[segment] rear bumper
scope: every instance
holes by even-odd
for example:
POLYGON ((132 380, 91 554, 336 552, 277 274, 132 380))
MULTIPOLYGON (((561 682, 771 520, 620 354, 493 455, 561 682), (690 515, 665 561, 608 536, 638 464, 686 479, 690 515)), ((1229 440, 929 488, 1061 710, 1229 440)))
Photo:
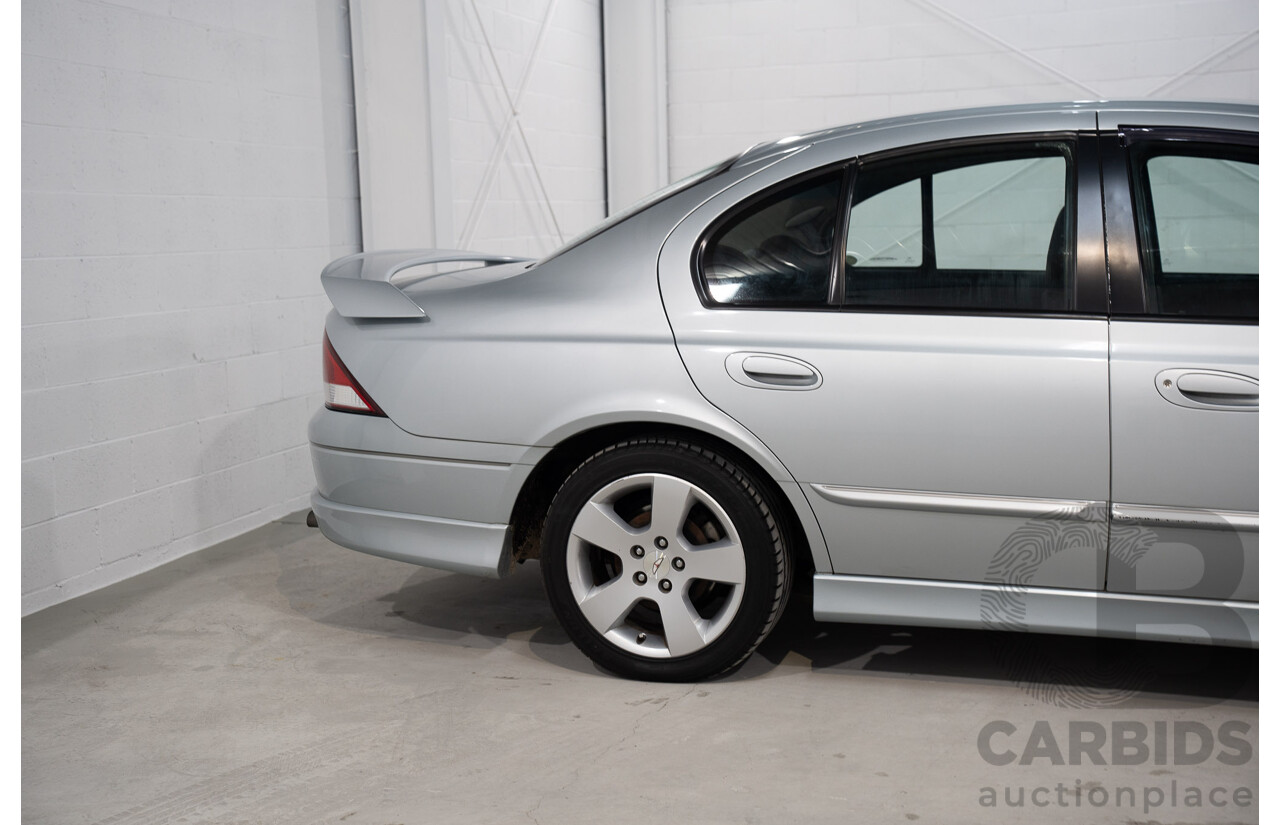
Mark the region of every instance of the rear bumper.
POLYGON ((310 429, 311 453, 317 484, 311 503, 322 533, 339 545, 384 557, 457 572, 492 577, 504 575, 511 567, 510 517, 516 497, 534 466, 516 461, 536 458, 538 452, 516 446, 440 440, 409 435, 385 418, 353 415, 322 409, 313 417, 310 429))
POLYGON ((503 524, 488 524, 372 509, 333 502, 316 491, 312 495, 311 504, 322 532, 330 540, 345 547, 387 558, 455 572, 495 578, 502 576, 511 569, 510 526, 503 524))

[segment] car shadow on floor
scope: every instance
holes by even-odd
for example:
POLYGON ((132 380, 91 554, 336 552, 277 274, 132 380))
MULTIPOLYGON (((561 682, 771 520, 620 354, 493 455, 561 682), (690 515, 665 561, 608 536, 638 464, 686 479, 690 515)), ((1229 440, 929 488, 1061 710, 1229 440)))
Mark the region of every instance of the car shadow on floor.
MULTIPOLYGON (((768 678, 798 667, 825 674, 855 673, 868 677, 1010 684, 1049 704, 1078 708, 1166 706, 1188 707, 1233 701, 1256 704, 1258 697, 1258 661, 1257 650, 996 631, 819 622, 812 618, 810 593, 796 592, 779 624, 754 655, 738 670, 721 678, 730 681, 768 678)), ((363 630, 467 647, 495 647, 514 640, 523 643, 533 657, 579 673, 602 673, 575 648, 556 620, 547 601, 537 564, 528 564, 501 581, 423 570, 416 571, 395 591, 383 596, 376 621, 350 614, 325 616, 322 621, 350 626, 364 624, 363 630)))
POLYGON ((1252 649, 990 630, 819 622, 813 619, 809 594, 795 595, 782 621, 740 672, 746 678, 780 667, 793 660, 807 661, 814 672, 858 672, 865 675, 1012 684, 1041 701, 1064 708, 1130 708, 1167 706, 1192 707, 1229 702, 1258 703, 1258 651, 1252 649))

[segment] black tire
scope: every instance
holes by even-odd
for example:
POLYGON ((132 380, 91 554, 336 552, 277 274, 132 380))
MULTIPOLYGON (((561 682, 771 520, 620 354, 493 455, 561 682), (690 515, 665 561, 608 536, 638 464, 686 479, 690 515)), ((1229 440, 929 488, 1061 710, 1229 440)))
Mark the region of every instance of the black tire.
POLYGON ((653 681, 696 681, 721 674, 743 663, 774 627, 782 613, 790 591, 792 566, 786 536, 773 495, 745 469, 697 443, 654 437, 624 441, 595 453, 570 474, 551 504, 543 536, 540 566, 553 610, 573 642, 600 667, 623 677, 653 681))

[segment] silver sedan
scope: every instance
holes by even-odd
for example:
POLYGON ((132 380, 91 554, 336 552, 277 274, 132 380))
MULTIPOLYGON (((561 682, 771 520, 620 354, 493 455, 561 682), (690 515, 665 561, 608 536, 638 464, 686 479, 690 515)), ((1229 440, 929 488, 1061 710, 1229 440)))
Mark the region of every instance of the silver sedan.
POLYGON ((1256 646, 1258 638, 1258 172, 1256 107, 1204 104, 1079 103, 960 111, 871 122, 765 143, 658 193, 540 261, 444 250, 365 253, 334 261, 321 276, 333 306, 323 348, 327 402, 309 425, 318 488, 312 499, 315 520, 329 539, 357 550, 456 572, 496 577, 537 558, 554 612, 574 642, 603 669, 637 679, 692 680, 718 675, 742 663, 773 628, 795 588, 821 620, 954 626, 1256 646))

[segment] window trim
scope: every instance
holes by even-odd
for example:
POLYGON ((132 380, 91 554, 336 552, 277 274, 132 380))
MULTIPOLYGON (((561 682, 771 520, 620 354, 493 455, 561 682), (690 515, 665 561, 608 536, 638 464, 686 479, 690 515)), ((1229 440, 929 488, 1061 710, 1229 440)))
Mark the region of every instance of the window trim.
POLYGON ((1122 241, 1132 244, 1132 270, 1125 274, 1136 283, 1137 289, 1130 288, 1127 301, 1117 314, 1153 320, 1244 325, 1258 325, 1259 316, 1183 315, 1160 312, 1154 292, 1158 275, 1163 271, 1155 257, 1155 238, 1150 236, 1156 218, 1148 172, 1142 166, 1154 156, 1217 157, 1216 147, 1257 152, 1259 145, 1257 133, 1221 130, 1181 128, 1157 128, 1122 126, 1117 134, 1130 208, 1132 235, 1122 241), (1165 147, 1172 147, 1174 151, 1161 151, 1165 147), (1177 151, 1177 147, 1183 147, 1188 151, 1177 151))

